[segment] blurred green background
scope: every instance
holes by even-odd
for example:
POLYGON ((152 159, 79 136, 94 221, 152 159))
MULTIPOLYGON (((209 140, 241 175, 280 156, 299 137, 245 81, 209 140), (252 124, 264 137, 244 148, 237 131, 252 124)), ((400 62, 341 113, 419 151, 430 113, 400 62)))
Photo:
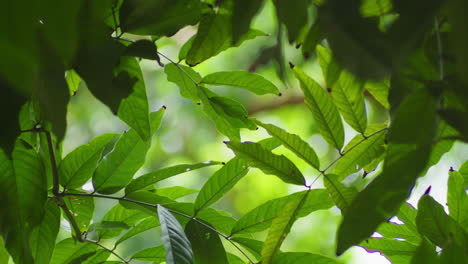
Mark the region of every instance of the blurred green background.
MULTIPOLYGON (((160 129, 154 136, 152 147, 148 153, 145 165, 137 174, 137 176, 153 170, 177 164, 202 162, 210 160, 227 161, 234 155, 222 142, 227 139, 219 134, 214 125, 204 114, 199 106, 181 97, 175 84, 168 82, 163 68, 154 61, 141 60, 140 64, 144 73, 151 111, 155 111, 165 105, 167 110, 160 129)), ((319 156, 322 164, 326 165, 336 158, 337 153, 320 136, 309 111, 302 101, 298 83, 291 77, 287 63, 291 62, 300 66, 319 83, 323 84, 322 72, 314 55, 304 61, 300 50, 283 40, 283 48, 285 76, 278 74, 279 65, 276 61, 255 67, 256 72, 276 84, 281 89, 282 97, 270 95, 258 96, 240 89, 223 87, 215 88, 218 93, 231 96, 244 104, 251 116, 264 122, 274 124, 300 136, 310 142, 319 156)), ((109 109, 93 97, 82 82, 76 95, 71 98, 67 119, 68 125, 63 147, 63 155, 103 133, 121 132, 129 128, 111 113, 109 109)), ((252 27, 263 31, 269 35, 245 42, 241 47, 229 49, 193 68, 203 75, 218 71, 241 70, 252 69, 262 50, 276 44, 278 31, 274 8, 269 0, 253 23, 252 27)), ((214 207, 231 213, 235 217, 239 217, 266 201, 297 191, 303 190, 303 187, 289 186, 274 176, 262 174, 258 169, 253 169, 223 198, 214 207)), ((282 248, 286 251, 305 251, 334 257, 335 245, 335 233, 341 217, 338 209, 318 211, 296 221, 282 248)), ((445 204, 447 172, 450 167, 458 168, 463 158, 468 156, 468 146, 457 143, 438 165, 429 170, 428 176, 420 179, 409 202, 414 205, 424 190, 431 184, 434 197, 441 203, 445 204)), ((180 186, 193 189, 199 189, 218 167, 214 166, 180 175, 158 183, 157 187, 180 186)), ((117 252, 125 258, 144 248, 160 245, 158 228, 144 233, 119 245, 117 252)), ((189 26, 170 38, 163 38, 157 42, 159 51, 176 62, 178 53, 182 45, 197 31, 189 26)), ((340 258, 343 263, 389 263, 378 253, 370 254, 359 248, 354 248, 340 258)), ((371 97, 367 95, 366 103, 369 125, 383 122, 387 117, 386 110, 371 97)), ((307 178, 307 183, 311 184, 319 173, 280 146, 275 152, 285 155, 294 162, 307 178)), ((257 141, 268 136, 263 129, 254 131, 242 130, 242 141, 257 141)), ((96 210, 94 220, 98 221, 109 208, 115 204, 106 200, 97 200, 96 210)), ((346 143, 356 134, 351 128, 346 127, 346 143)), ((318 189, 323 186, 320 178, 311 186, 318 189)), ((265 238, 266 232, 257 234, 258 239, 265 238)), ((195 199, 195 194, 183 198, 189 200, 195 199)), ((162 63, 170 63, 162 57, 162 63)), ((370 173, 366 181, 373 179, 370 173)), ((62 233, 63 238, 69 234, 62 233)), ((67 222, 61 224, 66 227, 67 222)))

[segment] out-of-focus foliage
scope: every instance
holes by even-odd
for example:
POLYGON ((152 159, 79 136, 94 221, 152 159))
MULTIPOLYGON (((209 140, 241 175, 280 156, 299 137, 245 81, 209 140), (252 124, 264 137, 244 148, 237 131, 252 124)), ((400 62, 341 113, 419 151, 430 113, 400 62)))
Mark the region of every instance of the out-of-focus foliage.
POLYGON ((393 263, 468 263, 468 162, 457 158, 451 148, 468 143, 468 36, 467 5, 465 0, 359 0, 291 0, 214 1, 122 0, 19 1, 7 0, 0 12, 0 106, 3 110, 0 137, 0 263, 165 263, 169 264, 242 263, 345 263, 353 257, 347 250, 354 246, 380 253, 393 263), (431 196, 440 184, 427 189, 415 208, 407 202, 419 179, 444 162, 446 152, 451 154, 452 165, 447 178, 447 209, 431 196))

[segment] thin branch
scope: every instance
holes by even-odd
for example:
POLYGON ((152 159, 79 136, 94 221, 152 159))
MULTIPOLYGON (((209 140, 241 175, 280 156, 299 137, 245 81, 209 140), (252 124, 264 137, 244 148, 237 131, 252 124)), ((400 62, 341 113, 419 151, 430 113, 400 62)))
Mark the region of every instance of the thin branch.
POLYGON ((52 192, 54 195, 58 195, 60 191, 59 188, 59 180, 58 169, 56 161, 55 155, 52 138, 50 132, 46 130, 42 130, 46 135, 49 152, 49 157, 51 161, 52 172, 53 182, 53 187, 52 192))
POLYGON ((112 249, 108 248, 101 244, 97 241, 94 241, 86 239, 85 242, 88 242, 96 245, 100 247, 109 252, 118 258, 123 262, 127 264, 131 262, 126 260, 118 254, 112 249))
POLYGON ((437 18, 435 18, 435 31, 437 43, 438 59, 439 65, 439 79, 442 80, 444 79, 444 71, 443 54, 443 50, 442 43, 440 35, 440 31, 439 24, 437 20, 437 18))
POLYGON ((340 157, 337 158, 328 165, 325 169, 320 171, 320 173, 313 181, 309 186, 311 186, 323 175, 324 177, 328 177, 325 174, 328 169, 329 169, 337 162, 348 153, 352 150, 358 146, 363 142, 367 140, 373 136, 384 131, 388 129, 387 127, 382 129, 381 129, 367 136, 362 136, 365 137, 347 150, 345 152, 341 153, 340 157))
MULTIPOLYGON (((158 204, 153 204, 136 200, 131 199, 124 197, 118 197, 105 195, 86 193, 75 193, 63 192, 59 195, 66 196, 79 196, 99 198, 116 200, 128 202, 144 206, 152 207, 153 208, 157 208, 158 204)), ((181 216, 195 221, 203 225, 216 233, 225 239, 229 242, 235 247, 248 259, 250 263, 254 263, 243 250, 238 247, 230 237, 222 233, 208 224, 201 220, 193 216, 191 216, 173 209, 165 208, 170 212, 181 216)))

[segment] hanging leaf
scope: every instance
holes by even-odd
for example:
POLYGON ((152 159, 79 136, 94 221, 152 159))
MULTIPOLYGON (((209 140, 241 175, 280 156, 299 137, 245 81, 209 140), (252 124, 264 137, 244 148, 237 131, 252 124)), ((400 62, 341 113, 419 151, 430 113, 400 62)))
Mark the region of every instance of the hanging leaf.
POLYGON ((291 43, 297 40, 298 37, 301 30, 307 23, 309 1, 305 0, 275 0, 273 2, 276 8, 276 12, 279 22, 284 23, 288 31, 288 38, 291 43))
POLYGON ((135 57, 121 56, 119 65, 114 70, 115 75, 119 76, 123 73, 128 74, 128 76, 132 81, 132 91, 129 96, 121 100, 117 113, 119 118, 133 128, 144 141, 148 141, 152 135, 150 126, 149 107, 143 75, 138 62, 135 57))
POLYGON ((193 253, 194 259, 194 264, 201 264, 205 263, 222 264, 228 263, 226 252, 220 239, 218 234, 210 228, 192 219, 187 224, 185 228, 185 232, 192 246, 193 253))
POLYGON ((243 143, 231 141, 232 142, 225 142, 227 146, 233 150, 237 156, 246 160, 249 165, 257 167, 267 174, 277 175, 283 182, 299 185, 305 185, 305 179, 297 167, 287 158, 283 155, 276 155, 262 147, 260 144, 251 142, 245 142, 243 143))
POLYGON ((467 230, 468 225, 468 196, 466 193, 466 189, 467 185, 464 181, 463 176, 459 172, 455 171, 450 171, 449 174, 447 196, 447 200, 449 212, 451 217, 463 227, 467 230))
POLYGON ((109 143, 116 138, 118 134, 104 134, 95 138, 90 142, 77 148, 71 152, 60 162, 58 170, 59 172, 59 183, 66 189, 73 189, 81 187, 87 180, 91 178, 97 166, 98 162, 101 158, 104 147, 109 143))
POLYGON ((374 98, 376 100, 384 107, 387 109, 391 108, 390 107, 388 100, 389 88, 388 82, 377 82, 367 81, 365 84, 365 90, 369 92, 374 98))
POLYGON ((220 85, 226 85, 238 87, 243 88, 252 92, 258 95, 271 94, 279 94, 278 88, 272 83, 259 74, 243 71, 232 71, 228 72, 218 72, 210 74, 206 76, 201 80, 201 84, 220 85))
POLYGON ((276 138, 281 141, 283 145, 309 164, 316 169, 320 171, 320 166, 318 157, 314 150, 308 143, 301 139, 298 135, 289 133, 282 129, 271 124, 266 124, 256 120, 255 123, 260 126, 266 129, 268 133, 276 138))
POLYGON ((222 162, 212 161, 207 162, 192 164, 181 164, 170 167, 160 169, 143 175, 131 181, 125 188, 125 193, 128 194, 142 189, 146 187, 173 176, 188 172, 209 166, 218 165, 222 162))
POLYGON ((168 1, 159 0, 150 2, 138 0, 130 0, 128 1, 124 1, 120 9, 119 18, 120 16, 120 25, 123 31, 141 35, 170 36, 174 34, 180 29, 187 25, 192 25, 198 22, 205 7, 203 3, 196 0, 168 1))
POLYGON ((297 79, 300 81, 300 85, 305 97, 305 101, 307 105, 312 112, 312 114, 319 128, 321 134, 327 142, 339 149, 344 145, 344 131, 340 116, 336 107, 333 102, 331 97, 312 79, 303 71, 297 67, 294 67, 293 70, 297 79))
POLYGON ((285 239, 297 217, 298 213, 305 201, 309 192, 305 191, 293 199, 290 200, 281 210, 277 217, 273 221, 266 238, 261 252, 262 259, 262 263, 267 264, 272 263, 273 258, 279 250, 283 241, 285 239))
POLYGON ((436 251, 435 245, 433 244, 425 238, 421 240, 421 243, 416 250, 411 260, 411 264, 439 264, 439 256, 436 251))
POLYGON ((206 14, 202 16, 198 29, 198 31, 194 39, 185 59, 187 64, 190 66, 194 66, 210 58, 231 47, 236 47, 241 45, 244 41, 252 39, 258 36, 265 36, 266 34, 257 30, 251 30, 241 36, 237 42, 232 43, 232 33, 231 16, 220 11, 217 14, 213 13, 206 14))
MULTIPOLYGON (((135 130, 130 129, 127 133, 123 134, 117 142, 112 152, 105 156, 97 168, 95 173, 93 176, 93 184, 96 191, 106 194, 111 194, 116 192, 126 186, 136 172, 144 163, 146 154, 152 142, 142 140, 135 130)), ((162 113, 166 110, 163 108, 154 115, 151 115, 151 126, 152 130, 157 129, 161 123, 162 113)))
POLYGON ((323 40, 324 36, 322 32, 321 31, 319 23, 315 22, 311 27, 308 32, 301 46, 302 53, 305 58, 309 58, 310 54, 314 52, 318 43, 323 40))
POLYGON ((182 227, 175 217, 164 207, 160 205, 157 206, 157 211, 161 225, 161 237, 165 249, 166 257, 166 264, 193 264, 193 258, 192 247, 190 242, 186 236, 182 227))
POLYGON ((124 51, 124 55, 129 56, 137 57, 146 59, 155 60, 159 63, 161 67, 165 66, 161 64, 159 54, 158 56, 157 49, 155 43, 152 42, 148 40, 147 40, 142 39, 130 44, 124 51))
POLYGON ((242 36, 249 31, 251 23, 254 17, 258 12, 261 8, 264 2, 263 0, 257 0, 253 1, 249 0, 239 0, 233 2, 232 15, 232 22, 231 20, 232 28, 232 33, 233 43, 237 43, 242 36))
MULTIPOLYGON (((95 206, 94 198, 85 196, 68 196, 63 199, 68 209, 73 216, 74 219, 78 226, 81 231, 86 231, 93 217, 95 206)), ((71 192, 76 193, 81 193, 81 191, 70 190, 71 192)))
POLYGON ((401 241, 392 239, 388 239, 384 237, 385 238, 370 238, 360 244, 369 252, 380 252, 386 256, 390 260, 396 259, 400 262, 404 262, 405 259, 408 263, 418 247, 414 245, 405 241, 401 241))
POLYGON ((318 59, 322 72, 326 85, 326 87, 332 89, 336 82, 339 78, 342 70, 338 63, 333 59, 331 51, 327 49, 320 45, 317 45, 316 47, 318 58, 318 59))
POLYGON ((191 68, 183 65, 170 63, 165 66, 164 70, 167 76, 167 80, 176 84, 179 88, 181 96, 190 99, 195 102, 199 101, 197 84, 203 79, 200 75, 191 68))

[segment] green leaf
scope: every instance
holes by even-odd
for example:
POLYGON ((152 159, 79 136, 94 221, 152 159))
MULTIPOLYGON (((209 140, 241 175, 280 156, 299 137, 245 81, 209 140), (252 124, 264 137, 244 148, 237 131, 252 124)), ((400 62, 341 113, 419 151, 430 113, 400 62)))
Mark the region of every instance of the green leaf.
POLYGON ((90 243, 83 242, 79 242, 75 241, 76 240, 72 238, 68 238, 59 242, 55 247, 50 264, 76 263, 76 261, 83 261, 94 255, 97 249, 97 245, 90 243))
POLYGON ((467 186, 468 184, 468 160, 466 161, 465 161, 459 169, 459 173, 464 177, 465 186, 467 186))
POLYGON ((258 95, 271 94, 279 94, 279 89, 272 83, 266 79, 262 76, 258 74, 245 71, 232 71, 228 72, 218 72, 210 74, 206 76, 201 80, 201 84, 220 85, 225 85, 238 87, 243 88, 252 92, 258 95))
POLYGON ((448 184, 447 197, 448 208, 450 213, 449 215, 463 227, 467 230, 466 226, 468 226, 468 196, 466 193, 466 186, 463 176, 459 172, 455 171, 450 171, 449 174, 448 184))
POLYGON ((275 264, 307 264, 311 263, 318 264, 335 264, 342 263, 332 258, 331 258, 317 254, 297 252, 287 252, 283 253, 280 253, 275 256, 272 263, 275 264))
POLYGON ((377 229, 378 225, 390 218, 405 200, 419 175, 425 167, 428 161, 437 122, 436 112, 436 99, 425 90, 420 90, 409 95, 399 106, 395 113, 389 132, 388 138, 390 143, 387 149, 384 163, 383 172, 355 197, 344 216, 338 232, 338 240, 337 255, 342 254, 346 249, 368 237, 377 229), (396 181, 395 175, 399 175, 396 181))
POLYGON ((185 59, 187 64, 190 66, 194 66, 208 59, 233 46, 239 46, 243 42, 257 37, 258 36, 265 36, 264 33, 257 30, 251 30, 241 36, 237 42, 232 43, 232 33, 231 16, 220 11, 218 14, 212 13, 203 15, 200 21, 197 34, 194 39, 185 59))
POLYGON ((227 252, 227 256, 228 262, 230 264, 245 264, 243 260, 239 257, 238 256, 231 253, 227 252))
POLYGON ((141 203, 129 202, 124 200, 120 200, 119 203, 123 206, 128 209, 132 209, 139 210, 149 215, 154 215, 155 211, 154 212, 154 208, 157 204, 166 205, 176 203, 176 202, 166 197, 157 195, 150 191, 138 191, 129 194, 126 197, 131 200, 140 202, 141 203))
POLYGON ((224 233, 228 233, 232 228, 236 222, 236 219, 233 218, 230 213, 229 213, 211 208, 207 208, 203 209, 197 213, 197 218, 200 219, 209 224, 219 231, 224 233))
MULTIPOLYGON (((126 186, 136 172, 144 163, 146 154, 152 142, 142 140, 134 129, 131 129, 119 138, 112 152, 106 155, 97 168, 93 177, 93 184, 96 191, 106 194, 111 194, 116 192, 126 186)), ((155 113, 155 115, 151 115, 151 129, 154 130, 159 126, 164 108, 155 113)))
POLYGON ((160 58, 157 52, 156 44, 149 40, 143 39, 144 40, 139 40, 130 44, 125 50, 124 55, 129 56, 137 57, 151 60, 155 60, 162 66, 160 62, 160 58))
POLYGON ((332 54, 330 50, 320 45, 317 45, 316 47, 318 58, 318 59, 322 72, 326 85, 326 87, 331 89, 335 84, 335 83, 339 78, 342 70, 338 63, 333 59, 332 54))
POLYGON ((436 251, 435 245, 433 244, 425 238, 423 239, 422 239, 420 244, 417 248, 411 260, 411 264, 439 264, 439 257, 436 251))
POLYGON ((267 174, 277 175, 283 182, 299 185, 305 185, 305 179, 297 167, 287 158, 283 155, 277 155, 267 150, 257 143, 249 142, 239 143, 241 142, 230 141, 232 142, 225 142, 227 146, 233 150, 238 157, 246 160, 249 165, 257 167, 267 174))
POLYGON ((95 138, 90 142, 88 144, 82 145, 71 152, 63 159, 59 165, 59 181, 62 186, 67 189, 72 189, 81 187, 87 180, 91 178, 97 166, 98 162, 101 158, 102 152, 106 145, 116 138, 117 134, 104 134, 95 138))
POLYGON ((165 261, 166 259, 166 255, 165 251, 164 246, 160 245, 162 246, 153 247, 144 249, 140 251, 139 251, 132 256, 132 259, 136 260, 145 261, 155 261, 155 263, 159 263, 165 261))
POLYGON ((231 20, 232 28, 232 33, 233 43, 236 43, 243 35, 249 31, 251 23, 254 17, 258 12, 261 8, 264 2, 265 1, 259 0, 252 1, 250 0, 238 0, 233 2, 232 15, 232 22, 231 20))
POLYGON ((65 78, 69 89, 70 95, 76 95, 77 92, 82 80, 81 81, 81 77, 73 70, 69 70, 66 72, 66 76, 65 78))
POLYGON ((240 141, 239 122, 238 124, 239 119, 231 117, 232 116, 227 115, 223 108, 214 101, 210 99, 208 95, 211 93, 207 88, 200 87, 198 95, 203 105, 203 110, 210 118, 215 123, 217 130, 228 137, 232 140, 240 141))
POLYGON ((95 254, 86 259, 82 264, 101 264, 105 262, 109 257, 111 253, 107 250, 103 249, 98 249, 95 254))
MULTIPOLYGON (((435 165, 439 162, 443 155, 450 151, 454 143, 454 140, 449 140, 445 139, 443 140, 438 140, 433 146, 428 164, 427 163, 426 170, 427 170, 434 165, 435 165)), ((442 121, 439 122, 438 134, 437 136, 439 139, 447 137, 457 136, 457 132, 451 127, 449 125, 442 121)), ((422 173, 425 174, 427 173, 422 173)))
POLYGON ((150 126, 149 109, 147 94, 142 72, 141 73, 140 65, 135 57, 122 56, 120 59, 120 64, 114 70, 114 74, 118 76, 123 73, 127 74, 132 81, 132 91, 129 96, 121 100, 118 110, 118 114, 119 118, 135 130, 144 141, 148 141, 152 135, 150 126))
POLYGON ((161 238, 163 242, 166 254, 166 264, 193 264, 193 258, 192 247, 190 242, 186 236, 182 227, 175 217, 164 207, 160 205, 157 206, 157 211, 161 225, 161 238))
POLYGON ((239 158, 233 158, 228 162, 220 169, 213 174, 210 178, 204 185, 200 191, 195 201, 195 211, 197 212, 202 209, 212 204, 218 200, 238 182, 241 178, 247 174, 248 170, 247 163, 243 160, 239 158))
POLYGON ((204 5, 202 2, 195 0, 169 1, 158 0, 154 1, 128 0, 123 3, 120 9, 120 25, 123 31, 141 35, 171 36, 184 26, 197 24, 204 9, 204 5))
POLYGON ((447 247, 443 249, 441 254, 440 255, 440 262, 441 264, 462 263, 467 263, 468 261, 468 255, 466 251, 466 245, 465 247, 458 245, 455 243, 450 243, 447 247))
POLYGON ((185 228, 185 232, 192 246, 194 261, 193 263, 198 264, 208 263, 219 264, 223 264, 228 263, 226 252, 220 239, 217 233, 210 228, 192 219, 187 224, 185 228))
POLYGON ((291 201, 303 196, 305 192, 309 192, 299 211, 297 213, 296 217, 302 217, 307 215, 314 211, 324 209, 330 208, 333 204, 325 190, 321 189, 315 189, 313 190, 300 192, 271 200, 257 207, 246 214, 239 219, 232 229, 230 236, 242 233, 250 233, 262 231, 270 226, 272 221, 278 216, 283 208, 291 201))
POLYGON ((202 168, 209 166, 222 164, 221 162, 213 161, 209 161, 207 162, 191 164, 181 164, 170 167, 160 169, 143 175, 133 180, 127 185, 125 189, 125 193, 128 194, 142 189, 150 185, 152 185, 162 180, 166 179, 170 177, 202 168))
POLYGON ((331 97, 320 86, 303 71, 297 67, 294 67, 293 70, 297 79, 300 81, 300 85, 305 97, 305 102, 311 111, 314 118, 317 123, 320 132, 326 141, 340 150, 344 143, 344 131, 340 116, 336 107, 333 102, 331 97))
POLYGON ((140 222, 123 235, 116 241, 116 245, 117 245, 125 241, 130 238, 143 232, 156 227, 160 225, 159 221, 154 217, 148 217, 140 222))
POLYGON ((192 194, 196 193, 199 191, 194 189, 190 189, 180 186, 173 186, 171 187, 163 188, 159 188, 155 190, 155 194, 162 196, 167 197, 170 199, 175 200, 182 197, 192 194))
MULTIPOLYGON (((68 209, 73 216, 73 217, 81 231, 86 231, 93 217, 94 211, 95 206, 93 197, 81 196, 68 196, 64 198, 64 200, 66 205, 68 209)), ((80 191, 76 191, 70 190, 76 193, 80 193, 80 191)))
POLYGON ((56 203, 49 199, 46 203, 44 207, 44 214, 43 218, 41 222, 32 232, 31 237, 29 242, 31 247, 34 260, 34 263, 41 264, 48 264, 50 260, 55 247, 55 243, 60 226, 60 209, 56 203))
POLYGON ((367 90, 374 98, 378 102, 384 107, 387 109, 391 108, 390 107, 388 100, 389 88, 388 82, 377 82, 367 81, 365 84, 365 90, 367 90))
POLYGON ((324 185, 329 193, 331 198, 334 202, 338 208, 340 208, 343 213, 345 213, 349 207, 352 201, 357 194, 357 190, 352 187, 347 187, 342 184, 337 180, 339 176, 332 174, 328 174, 324 176, 324 185))
POLYGON ((310 28, 307 34, 304 39, 303 44, 302 42, 301 48, 303 55, 305 58, 309 58, 311 53, 313 53, 316 49, 317 44, 324 38, 322 31, 321 31, 319 23, 315 22, 310 28))
POLYGON ((243 237, 234 237, 232 240, 236 242, 246 249, 251 253, 259 260, 260 260, 261 252, 263 246, 263 242, 261 241, 243 237))
POLYGON ((380 16, 385 14, 391 11, 393 6, 392 1, 386 0, 363 0, 361 4, 360 9, 360 13, 365 17, 376 16, 380 16))
POLYGON ((268 133, 276 138, 281 141, 283 145, 309 164, 316 169, 320 171, 320 164, 317 155, 312 147, 306 142, 297 135, 295 134, 291 134, 280 128, 271 124, 266 124, 259 121, 255 121, 257 125, 258 125, 266 129, 268 133))
POLYGON ((370 163, 382 153, 385 151, 384 145, 385 143, 386 129, 385 131, 386 124, 370 126, 366 131, 364 135, 358 134, 345 146, 344 154, 338 161, 336 165, 333 169, 333 174, 339 175, 338 179, 342 180, 351 174, 366 166, 366 165, 370 163))
MULTIPOLYGON (((244 106, 240 103, 227 97, 213 95, 208 98, 210 104, 216 112, 218 116, 224 119, 228 122, 233 126, 237 128, 247 128, 253 130, 257 128, 252 120, 248 119, 248 113, 244 106)), ((206 90, 207 92, 210 90, 206 90)))
POLYGON ((439 110, 439 115, 451 126, 460 133, 462 140, 467 141, 468 141, 468 121, 467 114, 468 116, 468 111, 463 111, 453 108, 446 108, 448 109, 443 109, 439 110))
POLYGON ((428 195, 423 195, 418 204, 418 212, 416 220, 418 231, 439 247, 444 248, 453 243, 463 248, 467 248, 468 242, 468 234, 454 219, 449 216, 447 216, 442 206, 436 202, 433 198, 428 195))
POLYGON ((200 101, 198 94, 198 90, 197 85, 202 79, 200 75, 191 68, 183 65, 170 63, 165 65, 164 70, 167 76, 167 80, 171 82, 176 84, 179 88, 181 96, 190 99, 195 102, 200 101))
POLYGON ((111 238, 116 236, 122 232, 122 231, 130 228, 128 225, 123 222, 117 221, 99 221, 101 222, 94 223, 90 225, 87 232, 92 233, 90 232, 95 232, 99 233, 99 238, 111 238), (100 235, 103 234, 105 235, 100 235))
POLYGON ((309 193, 310 192, 306 191, 287 202, 287 204, 282 208, 277 217, 273 220, 264 243, 261 253, 262 259, 262 263, 267 264, 272 263, 273 258, 279 250, 283 241, 285 239, 297 217, 300 210, 306 199, 309 193))
POLYGON ((0 237, 0 261, 3 263, 8 263, 9 261, 10 256, 6 248, 5 247, 3 240, 4 239, 0 237))
POLYGON ((279 21, 285 25, 288 31, 288 38, 290 42, 294 42, 298 37, 301 30, 308 22, 308 14, 307 10, 309 5, 309 1, 305 0, 275 0, 274 2, 276 9, 276 13, 279 21))
POLYGON ((407 259, 415 253, 417 247, 414 245, 405 241, 401 241, 387 238, 371 238, 367 239, 361 243, 361 246, 365 247, 368 252, 372 252, 379 251, 388 257, 395 256, 395 255, 400 256, 408 256, 407 259))

